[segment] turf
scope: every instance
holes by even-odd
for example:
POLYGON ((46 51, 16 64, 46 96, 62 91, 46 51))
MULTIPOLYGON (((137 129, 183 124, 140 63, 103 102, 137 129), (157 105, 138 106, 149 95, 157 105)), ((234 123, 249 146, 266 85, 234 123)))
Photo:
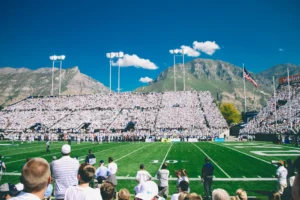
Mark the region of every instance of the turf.
MULTIPOLYGON (((175 178, 174 170, 186 169, 189 177, 193 179, 190 182, 191 191, 203 194, 203 187, 200 182, 198 177, 201 176, 201 169, 206 156, 210 157, 215 167, 215 172, 214 174, 216 178, 258 178, 257 180, 249 181, 221 181, 215 180, 213 186, 215 188, 225 188, 232 196, 237 188, 244 188, 252 196, 265 196, 268 191, 275 189, 276 181, 261 181, 258 177, 267 178, 274 178, 276 167, 269 163, 273 160, 286 159, 290 158, 295 160, 296 156, 284 156, 273 155, 277 152, 269 152, 270 156, 257 155, 252 151, 281 151, 280 153, 290 154, 288 150, 300 150, 300 149, 287 145, 278 146, 270 143, 260 142, 245 143, 240 142, 230 143, 229 142, 223 143, 203 142, 195 143, 146 143, 142 142, 128 143, 113 143, 93 144, 85 142, 80 144, 72 143, 72 149, 71 156, 79 158, 80 162, 84 162, 85 157, 90 149, 92 149, 98 161, 102 159, 107 163, 107 157, 112 156, 118 165, 118 171, 117 176, 121 176, 123 179, 119 180, 118 189, 123 188, 128 188, 133 194, 133 189, 136 184, 134 178, 139 168, 139 164, 145 164, 147 171, 154 177, 161 166, 163 162, 167 162, 171 177, 175 178)), ((24 143, 16 142, 12 144, 8 141, 0 142, 0 154, 4 156, 4 161, 7 167, 7 172, 20 172, 23 165, 27 157, 42 157, 51 162, 52 156, 61 157, 60 148, 66 142, 57 142, 51 143, 51 153, 47 154, 45 142, 24 143)), ((8 182, 17 183, 20 176, 4 175, 0 183, 8 182)), ((169 180, 170 195, 176 191, 176 180, 169 180)))

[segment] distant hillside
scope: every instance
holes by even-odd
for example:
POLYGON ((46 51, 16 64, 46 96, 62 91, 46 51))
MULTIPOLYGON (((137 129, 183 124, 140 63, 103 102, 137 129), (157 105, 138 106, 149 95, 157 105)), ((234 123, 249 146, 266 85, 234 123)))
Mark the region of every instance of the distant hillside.
MULTIPOLYGON (((51 86, 52 68, 41 68, 36 70, 32 70, 25 68, 13 68, 8 67, 4 68, 0 68, 0 105, 5 105, 13 103, 32 95, 41 95, 43 96, 51 94, 51 86)), ((78 67, 73 68, 67 69, 62 70, 62 81, 61 94, 64 95, 87 94, 102 93, 106 93, 110 90, 101 83, 84 74, 80 73, 78 67)), ((54 77, 54 95, 58 95, 59 87, 59 69, 55 68, 54 77)))
MULTIPOLYGON (((244 99, 243 80, 243 72, 242 68, 223 61, 206 59, 195 59, 185 64, 186 68, 186 90, 195 90, 200 91, 207 90, 211 92, 215 98, 221 102, 232 102, 237 106, 239 110, 243 110, 244 99)), ((250 73, 259 86, 257 90, 255 88, 249 81, 246 81, 247 110, 259 110, 271 96, 272 92, 272 77, 274 74, 277 78, 285 75, 287 66, 291 67, 291 75, 295 74, 299 71, 299 67, 291 64, 279 65, 258 74, 250 73)), ((173 66, 164 71, 151 83, 147 86, 136 89, 136 92, 153 92, 174 91, 173 81, 174 79, 173 66)), ((177 90, 183 90, 183 82, 182 78, 183 72, 181 65, 176 65, 177 90)))
POLYGON ((279 77, 286 77, 287 75, 287 68, 289 68, 290 74, 291 75, 293 75, 300 74, 300 66, 298 66, 294 64, 281 64, 274 66, 262 72, 258 73, 260 75, 272 81, 272 77, 274 76, 277 82, 279 77))

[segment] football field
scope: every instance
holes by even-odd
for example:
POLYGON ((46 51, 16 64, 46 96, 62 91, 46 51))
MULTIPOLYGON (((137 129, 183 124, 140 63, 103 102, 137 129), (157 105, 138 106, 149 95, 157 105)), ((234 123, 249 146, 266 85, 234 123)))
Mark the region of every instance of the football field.
MULTIPOLYGON (((160 143, 162 142, 150 143, 139 142, 131 143, 114 143, 92 144, 88 142, 77 144, 73 141, 72 148, 71 157, 78 157, 80 162, 84 162, 85 157, 88 153, 88 149, 92 149, 97 159, 97 167, 99 161, 103 159, 106 163, 109 156, 113 157, 118 166, 118 189, 126 188, 132 193, 136 183, 135 176, 140 164, 144 164, 147 170, 153 177, 164 162, 168 163, 168 168, 170 172, 169 191, 169 195, 176 192, 176 183, 175 170, 186 169, 190 180, 190 185, 191 191, 203 195, 203 187, 200 182, 201 170, 205 157, 209 157, 215 168, 213 188, 222 188, 228 191, 233 196, 237 188, 244 188, 250 196, 264 196, 269 191, 275 189, 276 185, 275 173, 276 167, 269 163, 273 160, 279 160, 294 159, 300 155, 300 148, 286 145, 276 145, 271 143, 261 142, 229 142, 221 143, 207 142, 189 143, 185 142, 173 143, 160 143)), ((51 162, 52 156, 61 157, 60 149, 64 142, 57 142, 51 143, 50 153, 46 153, 46 142, 35 142, 30 144, 17 142, 13 144, 8 141, 0 142, 0 155, 4 156, 3 160, 7 168, 7 174, 2 177, 1 184, 7 182, 17 183, 22 166, 25 162, 26 158, 42 157, 51 162)))

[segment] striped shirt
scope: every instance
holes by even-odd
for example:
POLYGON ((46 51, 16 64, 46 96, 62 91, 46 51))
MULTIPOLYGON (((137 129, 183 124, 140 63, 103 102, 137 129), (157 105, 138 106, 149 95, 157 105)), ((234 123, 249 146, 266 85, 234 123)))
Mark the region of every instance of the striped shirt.
POLYGON ((63 156, 63 157, 59 159, 54 161, 51 163, 52 175, 55 180, 55 198, 58 199, 62 199, 64 198, 66 189, 70 186, 76 186, 78 185, 78 181, 77 177, 79 166, 79 161, 70 157, 71 156, 63 156))

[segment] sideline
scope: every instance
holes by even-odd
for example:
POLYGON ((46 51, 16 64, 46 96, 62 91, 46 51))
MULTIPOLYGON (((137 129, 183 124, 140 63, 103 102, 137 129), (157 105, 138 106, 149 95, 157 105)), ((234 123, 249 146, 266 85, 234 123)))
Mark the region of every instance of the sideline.
MULTIPOLYGON (((278 179, 276 178, 213 178, 213 181, 275 181, 278 179)), ((136 177, 121 176, 117 176, 117 179, 120 180, 136 180, 136 177)), ((20 173, 8 172, 4 172, 3 175, 10 176, 19 176, 22 174, 20 173)), ((201 181, 201 178, 189 178, 190 181, 201 181)), ((173 181, 177 181, 177 178, 169 178, 169 180, 173 181)), ((155 177, 152 177, 152 180, 159 180, 155 177)))

